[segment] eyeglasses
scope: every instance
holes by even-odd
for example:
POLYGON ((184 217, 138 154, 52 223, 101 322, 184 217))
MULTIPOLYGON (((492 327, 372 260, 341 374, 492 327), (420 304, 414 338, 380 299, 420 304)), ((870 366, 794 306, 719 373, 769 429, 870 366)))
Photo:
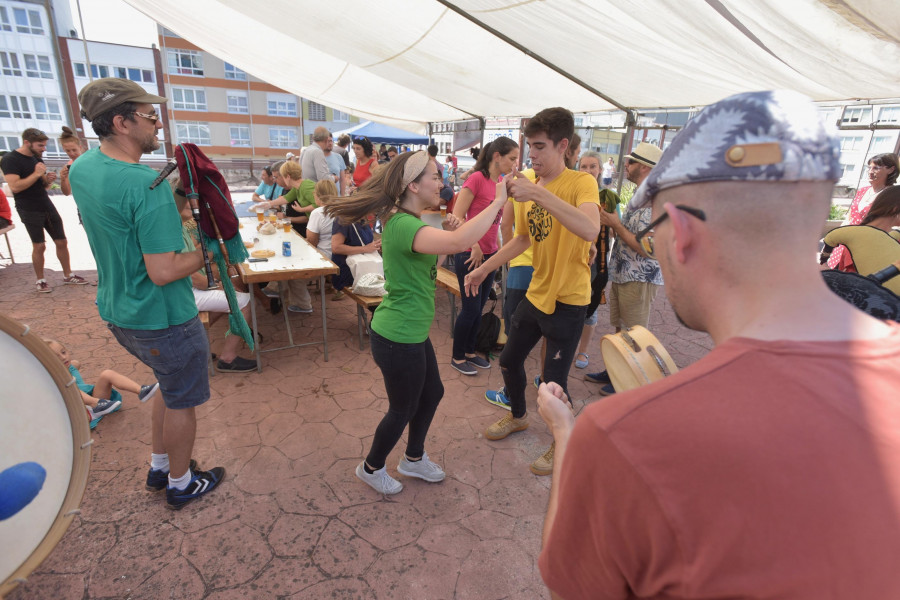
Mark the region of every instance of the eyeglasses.
POLYGON ((142 117, 156 123, 160 117, 158 114, 148 114, 136 111, 132 113, 138 116, 142 117))
MULTIPOLYGON (((649 224, 649 226, 636 234, 636 240, 649 257, 654 257, 654 248, 653 237, 654 229, 668 218, 668 213, 664 212, 661 216, 649 224)), ((702 210, 683 205, 675 205, 676 209, 683 211, 702 221, 706 221, 705 213, 702 210)))

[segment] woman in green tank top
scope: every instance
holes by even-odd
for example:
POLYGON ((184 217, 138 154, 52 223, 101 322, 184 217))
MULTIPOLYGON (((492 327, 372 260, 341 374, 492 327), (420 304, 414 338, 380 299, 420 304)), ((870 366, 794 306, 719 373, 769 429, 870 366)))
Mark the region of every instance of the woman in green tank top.
POLYGON ((432 482, 442 481, 445 475, 441 467, 429 460, 424 448, 426 436, 443 393, 436 357, 428 335, 434 316, 434 301, 437 255, 457 253, 472 246, 485 234, 508 197, 504 181, 498 182, 496 198, 489 207, 464 224, 450 214, 442 229, 427 226, 419 217, 424 209, 438 209, 442 182, 435 163, 425 151, 402 154, 382 168, 350 197, 325 199, 326 212, 343 222, 354 222, 372 213, 383 222, 382 248, 387 294, 373 317, 370 344, 374 360, 382 371, 390 408, 376 428, 371 450, 355 471, 360 479, 384 495, 402 491, 402 484, 386 472, 385 460, 409 424, 407 450, 398 467, 399 474, 432 482))

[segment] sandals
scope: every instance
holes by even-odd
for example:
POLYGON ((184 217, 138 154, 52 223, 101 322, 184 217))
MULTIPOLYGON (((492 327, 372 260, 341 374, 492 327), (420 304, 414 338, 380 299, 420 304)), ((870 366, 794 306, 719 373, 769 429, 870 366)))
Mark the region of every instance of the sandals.
POLYGON ((583 369, 587 367, 589 363, 589 355, 585 353, 578 353, 576 357, 575 364, 574 362, 576 368, 583 369), (579 358, 583 356, 583 359, 579 358))

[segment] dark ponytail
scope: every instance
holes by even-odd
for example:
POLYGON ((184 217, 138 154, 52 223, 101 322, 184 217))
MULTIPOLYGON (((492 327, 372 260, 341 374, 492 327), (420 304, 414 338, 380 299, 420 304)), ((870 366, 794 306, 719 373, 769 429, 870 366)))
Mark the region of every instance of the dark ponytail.
POLYGON ((479 155, 473 170, 480 171, 487 178, 489 178, 489 167, 494 153, 498 151, 501 156, 506 156, 509 152, 518 147, 518 144, 508 137, 501 136, 484 146, 479 155))

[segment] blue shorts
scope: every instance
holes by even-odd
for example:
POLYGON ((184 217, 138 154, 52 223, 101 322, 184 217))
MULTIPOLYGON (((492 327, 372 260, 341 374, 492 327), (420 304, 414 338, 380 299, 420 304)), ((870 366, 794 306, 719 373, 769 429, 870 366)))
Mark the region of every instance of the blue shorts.
POLYGON ((590 315, 586 317, 584 324, 588 326, 592 326, 597 324, 598 320, 598 313, 599 307, 590 315))
POLYGON ((602 184, 606 186, 607 186, 611 185, 612 181, 612 180, 611 176, 610 178, 602 178, 602 184))
POLYGON ((127 329, 108 323, 108 327, 121 345, 140 361, 152 369, 158 382, 166 407, 170 409, 186 409, 201 405, 210 398, 209 377, 207 367, 210 352, 207 334, 198 316, 184 323, 161 330, 143 330, 127 329))

